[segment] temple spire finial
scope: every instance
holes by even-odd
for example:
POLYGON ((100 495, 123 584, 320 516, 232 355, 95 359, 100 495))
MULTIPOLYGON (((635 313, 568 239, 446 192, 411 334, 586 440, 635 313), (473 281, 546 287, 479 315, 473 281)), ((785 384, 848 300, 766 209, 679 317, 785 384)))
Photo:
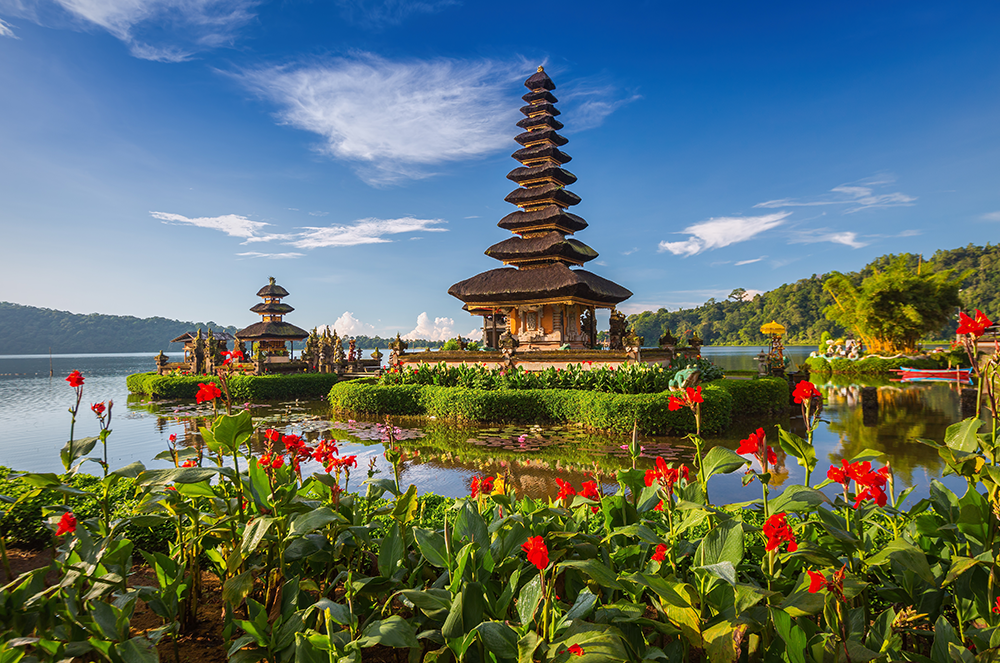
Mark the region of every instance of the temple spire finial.
POLYGON ((544 73, 544 69, 543 66, 539 65, 537 69, 537 72, 540 73, 544 73))

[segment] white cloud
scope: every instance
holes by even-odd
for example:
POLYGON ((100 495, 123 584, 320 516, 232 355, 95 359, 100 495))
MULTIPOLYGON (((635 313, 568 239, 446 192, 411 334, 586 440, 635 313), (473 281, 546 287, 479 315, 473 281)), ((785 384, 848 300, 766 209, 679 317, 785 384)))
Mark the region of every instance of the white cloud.
POLYGON ((236 254, 242 257, 272 259, 292 259, 304 256, 305 254, 295 252, 277 253, 245 252, 241 253, 236 254))
MULTIPOLYGON (((323 137, 320 152, 353 163, 361 179, 374 186, 431 176, 435 166, 482 157, 495 152, 510 149, 519 114, 516 98, 524 90, 518 86, 535 67, 520 60, 465 60, 442 58, 426 60, 389 60, 370 53, 359 53, 325 61, 244 71, 234 75, 248 87, 278 105, 281 122, 323 137)), ((566 129, 580 131, 599 125, 609 113, 638 97, 624 97, 612 87, 570 83, 564 97, 574 119, 566 129)))
POLYGON ((477 327, 472 330, 462 337, 469 340, 476 341, 482 341, 483 336, 483 332, 482 328, 477 327))
POLYGON ((204 217, 190 218, 179 214, 156 212, 150 211, 151 215, 167 224, 176 225, 188 225, 221 231, 231 236, 247 239, 258 239, 264 236, 260 231, 271 224, 251 220, 244 216, 235 214, 231 214, 215 217, 204 217))
POLYGON ((336 225, 323 228, 315 227, 306 227, 296 238, 288 243, 295 247, 308 249, 326 247, 351 246, 362 244, 383 243, 393 241, 383 236, 411 232, 447 232, 445 228, 432 227, 445 221, 438 219, 417 219, 406 217, 406 218, 385 220, 373 218, 359 220, 349 225, 336 225))
POLYGON ((411 331, 403 335, 403 339, 447 340, 455 337, 454 322, 452 318, 441 317, 435 318, 432 321, 426 312, 422 312, 417 319, 416 327, 411 331))
POLYGON ((322 211, 313 211, 308 213, 310 216, 319 217, 327 216, 330 212, 322 211))
POLYGON ((627 256, 639 251, 638 247, 633 247, 633 248, 627 251, 620 252, 623 253, 621 254, 627 256))
POLYGON ((905 206, 912 206, 917 198, 900 192, 875 193, 875 189, 896 182, 892 176, 880 176, 836 186, 829 193, 813 198, 785 198, 758 203, 754 208, 807 207, 833 205, 845 205, 844 215, 868 209, 905 206))
POLYGON ((371 335, 376 328, 372 325, 361 321, 354 317, 353 313, 349 311, 345 311, 335 322, 330 325, 322 325, 317 328, 317 332, 322 333, 327 328, 337 331, 339 335, 344 336, 371 335))
POLYGON ((744 260, 735 262, 735 266, 740 266, 755 263, 763 260, 768 256, 762 256, 755 259, 744 260))
POLYGON ((45 5, 57 7, 68 13, 76 20, 102 28, 127 45, 132 55, 139 58, 167 62, 185 61, 197 52, 231 43, 235 38, 236 32, 255 16, 253 10, 259 0, 52 0, 48 2, 28 3, 21 0, 0 0, 0 9, 42 24, 41 14, 46 12, 46 22, 51 22, 45 5))
POLYGON ((435 13, 445 8, 462 4, 457 0, 336 0, 344 17, 351 22, 374 28, 390 25, 397 25, 411 15, 422 13, 435 13))
POLYGON ((800 233, 791 239, 789 243, 805 244, 827 242, 837 243, 846 245, 856 249, 861 248, 868 245, 870 243, 860 241, 857 236, 857 233, 848 231, 838 232, 823 232, 824 228, 817 231, 800 233))
POLYGON ((14 33, 10 24, 0 19, 0 37, 8 37, 16 39, 18 38, 14 33))
POLYGON ((786 211, 767 215, 752 217, 713 217, 706 221, 689 226, 680 232, 692 235, 689 239, 677 242, 660 241, 658 252, 670 252, 676 255, 689 256, 708 250, 724 247, 736 243, 746 241, 763 232, 780 225, 791 213, 786 211))
MULTIPOLYGON (((230 236, 244 238, 243 244, 276 241, 301 249, 308 249, 392 242, 384 236, 412 232, 446 232, 447 229, 433 226, 446 222, 440 219, 416 219, 411 217, 384 220, 375 218, 361 219, 349 224, 324 227, 304 227, 290 233, 267 233, 263 230, 272 224, 252 220, 242 215, 231 214, 215 217, 205 217, 191 218, 178 214, 158 212, 149 212, 153 217, 172 225, 189 225, 223 232, 230 236)), ((282 258, 299 257, 301 253, 266 254, 255 252, 237 254, 248 257, 278 257, 282 258)))
POLYGON ((1000 210, 995 212, 987 213, 982 215, 981 217, 983 220, 994 221, 1000 221, 1000 210))

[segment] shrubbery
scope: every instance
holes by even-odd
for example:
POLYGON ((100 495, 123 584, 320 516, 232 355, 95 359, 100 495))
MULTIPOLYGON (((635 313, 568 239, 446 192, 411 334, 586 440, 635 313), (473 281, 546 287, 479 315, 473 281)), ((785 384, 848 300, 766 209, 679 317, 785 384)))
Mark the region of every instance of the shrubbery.
MULTIPOLYGON (((695 431, 694 415, 687 408, 669 411, 670 392, 654 394, 617 394, 565 389, 503 389, 493 390, 427 385, 381 385, 368 381, 356 380, 337 384, 330 390, 329 399, 334 409, 373 415, 426 415, 438 418, 485 422, 573 422, 597 429, 629 434, 635 421, 644 434, 684 434, 695 431)), ((777 411, 788 404, 788 386, 779 379, 749 381, 722 380, 703 386, 702 432, 720 432, 728 426, 733 413, 744 414, 777 411)))
MULTIPOLYGON (((271 375, 256 376, 235 374, 229 378, 230 395, 234 402, 269 400, 300 399, 322 399, 339 379, 335 374, 305 373, 301 374, 271 375)), ((206 375, 158 375, 154 372, 129 375, 127 379, 127 385, 130 392, 143 394, 156 398, 179 399, 194 399, 197 393, 199 383, 213 382, 219 384, 218 377, 206 375)))
POLYGON ((896 369, 904 367, 922 369, 945 369, 949 367, 946 353, 932 354, 925 358, 905 357, 886 358, 870 355, 858 360, 851 360, 844 358, 809 357, 805 362, 811 371, 820 374, 864 375, 878 375, 887 374, 896 369))

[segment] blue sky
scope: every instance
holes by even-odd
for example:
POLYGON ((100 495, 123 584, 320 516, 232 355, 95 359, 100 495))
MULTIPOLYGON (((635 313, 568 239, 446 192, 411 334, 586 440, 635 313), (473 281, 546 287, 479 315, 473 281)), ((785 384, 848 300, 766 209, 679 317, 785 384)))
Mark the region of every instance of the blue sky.
POLYGON ((291 292, 289 321, 307 328, 325 323, 351 334, 467 335, 477 324, 446 291, 452 283, 500 265, 482 252, 509 235, 494 224, 514 208, 506 202, 524 80, 542 63, 556 84, 580 205, 572 209, 591 224, 577 236, 602 255, 587 268, 634 291, 624 312, 693 306, 739 287, 758 292, 814 274, 859 268, 878 255, 996 242, 1000 219, 1000 6, 995 3, 546 3, 531 5, 450 0, 347 0, 264 2, 229 0, 0 0, 0 222, 4 234, 0 300, 64 310, 251 324, 255 292, 272 275, 291 292))

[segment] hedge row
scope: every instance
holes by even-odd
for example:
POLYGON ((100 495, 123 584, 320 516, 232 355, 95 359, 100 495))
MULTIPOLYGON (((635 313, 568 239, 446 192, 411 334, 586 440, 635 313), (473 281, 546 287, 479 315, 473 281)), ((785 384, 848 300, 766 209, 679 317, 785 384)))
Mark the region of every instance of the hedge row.
POLYGON ((894 369, 905 367, 921 369, 939 369, 948 367, 946 357, 940 355, 933 357, 922 358, 908 357, 886 358, 874 356, 867 356, 858 360, 851 360, 844 358, 811 357, 806 360, 806 364, 811 372, 822 374, 867 375, 881 375, 888 374, 894 369))
MULTIPOLYGON (((608 430, 619 433, 630 433, 635 421, 644 434, 684 434, 695 431, 694 415, 687 409, 669 411, 669 393, 628 395, 575 390, 543 389, 491 390, 423 385, 404 385, 382 386, 371 380, 355 380, 336 385, 330 390, 329 399, 333 409, 369 415, 425 415, 445 419, 481 422, 531 422, 578 423, 594 429, 608 430)), ((718 433, 728 427, 734 412, 739 415, 776 411, 788 404, 788 387, 781 379, 751 381, 718 380, 703 387, 702 432, 718 433)))
MULTIPOLYGON (((251 375, 233 375, 229 381, 230 394, 234 402, 252 402, 264 400, 323 399, 340 379, 335 374, 303 373, 296 374, 255 376, 251 375)), ((217 377, 204 375, 177 376, 173 375, 160 376, 153 372, 128 375, 127 385, 130 392, 144 394, 153 398, 194 399, 199 389, 199 383, 218 382, 217 377)))

